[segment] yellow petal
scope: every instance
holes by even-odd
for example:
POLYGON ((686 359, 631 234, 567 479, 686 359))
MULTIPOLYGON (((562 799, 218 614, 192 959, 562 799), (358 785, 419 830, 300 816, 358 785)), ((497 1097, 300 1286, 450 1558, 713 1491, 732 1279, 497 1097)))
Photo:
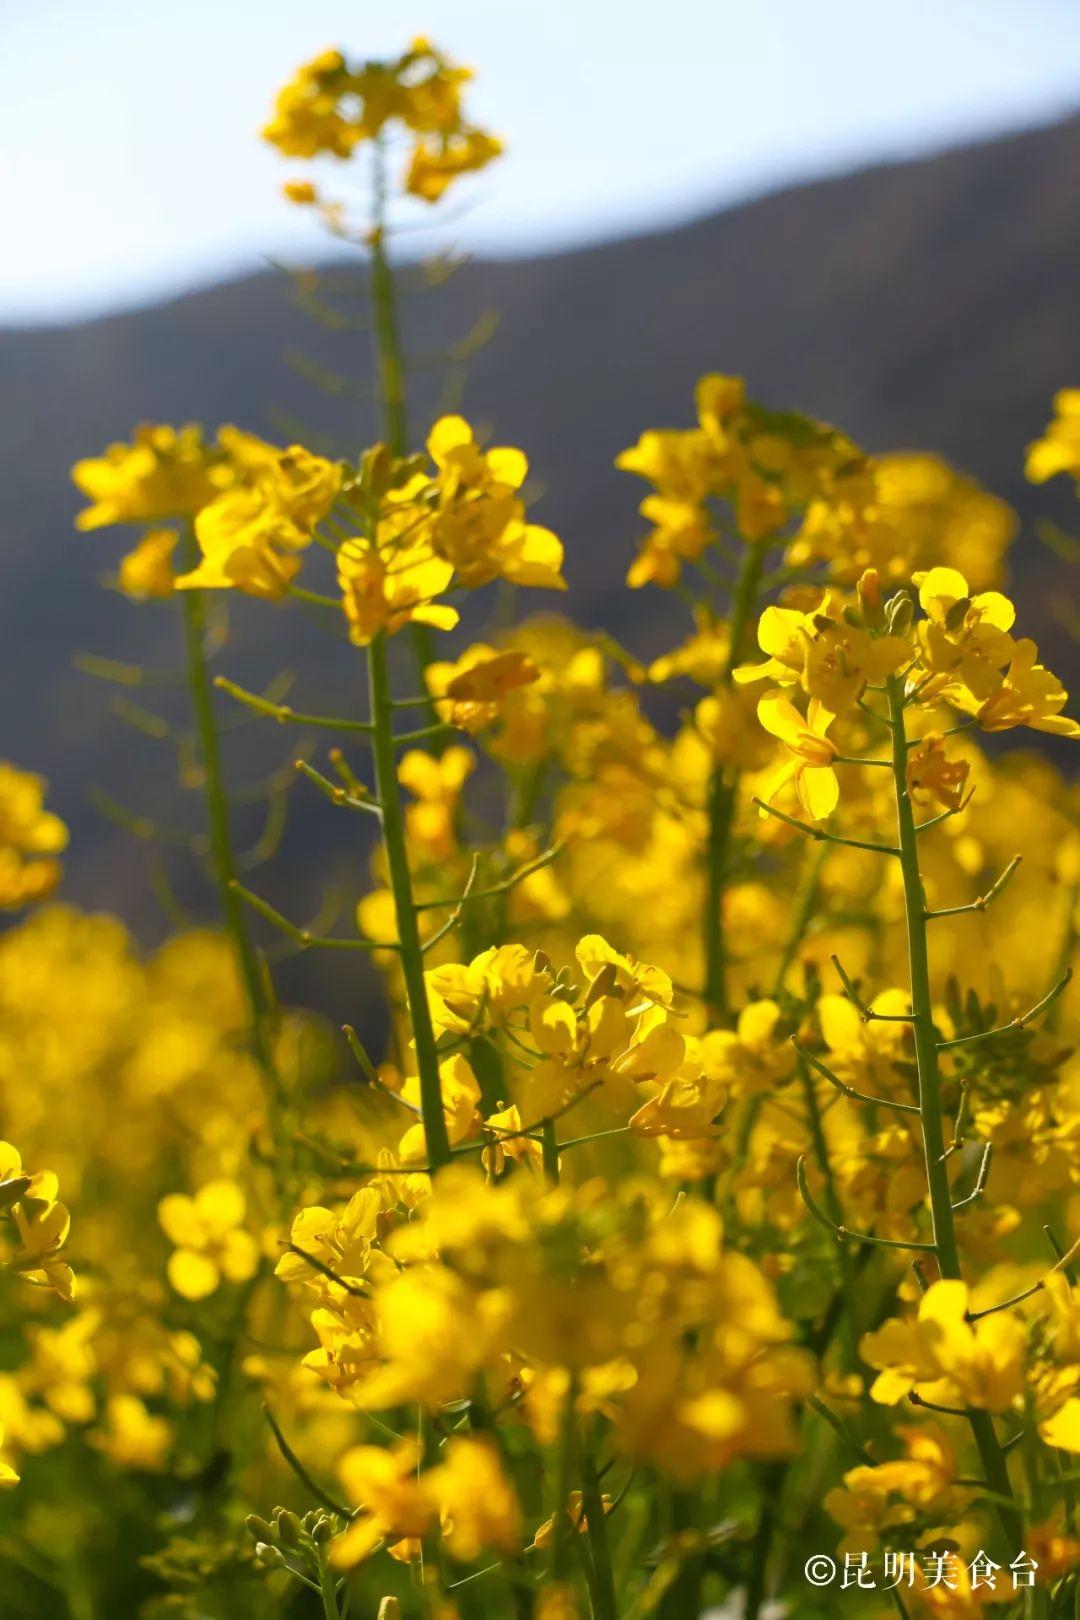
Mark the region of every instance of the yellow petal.
POLYGON ((796 780, 800 801, 809 816, 816 820, 822 820, 833 814, 839 799, 839 785, 834 771, 828 766, 817 767, 809 766, 798 772, 796 780))
POLYGON ((925 612, 930 612, 932 604, 940 599, 950 604, 965 598, 969 595, 967 580, 955 569, 940 566, 929 569, 919 584, 919 601, 925 612))
POLYGON ((443 417, 436 422, 431 431, 427 443, 429 453, 436 464, 441 465, 452 452, 464 444, 471 444, 473 440, 472 431, 465 419, 458 415, 449 415, 443 417))
POLYGON ((220 1179, 205 1184, 195 1195, 195 1205, 197 1212, 207 1231, 214 1236, 220 1236, 243 1223, 246 1211, 246 1199, 241 1189, 232 1180, 220 1179))
POLYGON ((524 482, 528 469, 527 459, 520 449, 509 447, 495 447, 487 453, 486 459, 489 470, 498 481, 516 490, 524 482))
POLYGON ((771 606, 765 609, 760 618, 758 629, 758 643, 761 650, 779 659, 796 643, 804 625, 804 615, 794 610, 771 606))
POLYGON ((241 1229, 229 1232, 222 1247, 220 1258, 221 1270, 229 1282, 240 1283, 249 1280, 258 1270, 260 1255, 258 1243, 252 1234, 241 1229))
POLYGON ((219 1285, 220 1273, 216 1262, 206 1255, 184 1248, 177 1249, 169 1258, 167 1272, 171 1284, 177 1293, 188 1300, 199 1300, 213 1293, 219 1285))
POLYGON ((1072 1397, 1053 1416, 1039 1425, 1039 1433, 1046 1444, 1071 1453, 1080 1453, 1080 1399, 1072 1397))
POLYGON ((757 716, 764 729, 788 744, 793 744, 807 728, 806 723, 789 698, 782 691, 775 690, 762 695, 757 704, 757 716))
POLYGON ((204 1239, 204 1230, 193 1199, 184 1194, 168 1194, 160 1200, 158 1207, 158 1219, 163 1231, 173 1244, 179 1247, 190 1245, 201 1245, 204 1239))

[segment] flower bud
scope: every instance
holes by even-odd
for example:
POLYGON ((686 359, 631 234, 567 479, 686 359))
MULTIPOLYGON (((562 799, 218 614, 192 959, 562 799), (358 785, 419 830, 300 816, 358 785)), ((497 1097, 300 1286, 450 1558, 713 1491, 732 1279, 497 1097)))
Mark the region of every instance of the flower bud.
POLYGON ((288 1509, 278 1507, 273 1514, 276 1523, 278 1538, 283 1546, 289 1548, 298 1548, 301 1540, 301 1524, 295 1513, 288 1509))
POLYGON ((274 1540, 275 1534, 273 1528, 266 1520, 255 1514, 249 1514, 245 1520, 245 1527, 254 1539, 261 1542, 270 1542, 274 1540))
POLYGON ((867 568, 861 575, 857 584, 857 592, 859 604, 863 619, 869 629, 882 629, 885 622, 884 606, 881 591, 880 575, 875 568, 867 568))
POLYGON ((258 1542, 255 1549, 255 1555, 261 1565, 266 1568, 271 1569, 283 1567, 286 1562, 284 1555, 279 1547, 263 1542, 258 1542))

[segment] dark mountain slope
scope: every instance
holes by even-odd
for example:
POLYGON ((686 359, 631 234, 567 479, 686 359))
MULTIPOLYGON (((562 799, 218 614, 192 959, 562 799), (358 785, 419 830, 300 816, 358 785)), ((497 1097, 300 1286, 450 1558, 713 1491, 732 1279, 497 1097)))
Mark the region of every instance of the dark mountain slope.
MULTIPOLYGON (((834 419, 871 449, 913 445, 939 449, 1019 504, 1028 521, 1016 563, 1029 602, 1043 591, 1047 561, 1030 531, 1032 516, 1054 509, 1068 521, 1073 509, 1063 493, 1026 490, 1021 473, 1023 445, 1044 423, 1055 388, 1079 380, 1080 119, 1061 125, 780 193, 670 231, 530 261, 472 263, 439 290, 406 298, 404 326, 412 353, 431 356, 462 335, 486 308, 501 312, 498 334, 468 365, 463 408, 527 450, 546 493, 538 515, 565 536, 576 611, 648 646, 661 632, 666 603, 653 593, 628 594, 620 584, 637 530, 637 483, 613 471, 612 458, 646 426, 689 422, 693 381, 706 368, 745 373, 755 395, 834 419)), ((119 549, 116 536, 75 536, 70 523, 78 501, 66 478, 69 464, 145 418, 236 422, 273 433, 277 409, 352 448, 372 438, 367 334, 325 332, 294 306, 289 278, 269 272, 152 308, 63 329, 15 330, 0 334, 0 541, 4 557, 0 605, 0 753, 48 773, 58 807, 81 824, 70 872, 74 898, 117 904, 133 884, 129 844, 80 810, 80 794, 96 780, 132 804, 170 797, 171 785, 150 785, 155 746, 104 720, 103 692, 71 670, 76 648, 137 660, 174 633, 161 611, 135 609, 94 586, 119 549), (320 394, 287 361, 300 350, 342 376, 339 392, 320 394)), ((324 693, 352 680, 351 662, 311 640, 302 614, 260 612, 252 627, 262 665, 302 662, 310 643, 324 693)), ((1073 652, 1044 603, 1036 612, 1048 651, 1064 673, 1073 652)), ((438 404, 437 372, 417 372, 414 420, 425 426, 438 404)))

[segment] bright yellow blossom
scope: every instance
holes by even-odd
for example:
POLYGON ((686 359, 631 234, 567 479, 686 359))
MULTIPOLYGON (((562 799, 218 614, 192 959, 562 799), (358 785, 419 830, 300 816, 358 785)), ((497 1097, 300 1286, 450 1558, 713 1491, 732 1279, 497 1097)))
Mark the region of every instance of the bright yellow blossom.
POLYGON ((147 425, 137 427, 131 444, 113 443, 102 457, 80 460, 72 470, 72 479, 92 504, 77 516, 76 527, 84 531, 121 523, 157 523, 164 519, 191 517, 214 497, 220 486, 214 455, 197 426, 179 427, 147 425))
POLYGON ((57 856, 67 847, 68 829, 58 816, 44 808, 45 783, 43 778, 21 770, 8 762, 0 760, 0 910, 17 909, 46 897, 57 887, 63 870, 57 856))
POLYGON ((964 1283, 945 1279, 932 1285, 921 1299, 915 1321, 892 1319, 863 1339, 860 1351, 868 1364, 881 1370, 870 1392, 875 1400, 891 1406, 913 1390, 936 1404, 962 1404, 1002 1413, 1023 1396, 1027 1333, 1024 1323, 1009 1312, 995 1313, 972 1322, 968 1321, 969 1295, 964 1283))
POLYGON ((178 531, 171 529, 151 529, 144 534, 136 546, 121 561, 118 573, 119 584, 123 593, 134 600, 166 598, 172 595, 175 585, 175 574, 172 564, 172 555, 179 541, 178 531))
POLYGON ((1080 389, 1064 388, 1054 396, 1054 418, 1045 431, 1044 435, 1030 446, 1027 453, 1026 474, 1031 482, 1040 484, 1061 473, 1066 473, 1080 480, 1080 389))
POLYGON ((455 178, 486 166, 503 150, 499 141, 464 120, 460 92, 472 73, 456 66, 426 40, 419 37, 395 60, 350 65, 339 50, 328 50, 302 66, 277 95, 273 117, 263 130, 263 137, 287 157, 310 158, 323 153, 346 160, 359 143, 380 138, 387 127, 398 123, 413 134, 413 144, 403 189, 428 202, 436 202, 455 178))
POLYGON ((805 719, 783 694, 779 691, 765 694, 758 702, 757 713, 762 726, 780 740, 793 758, 772 777, 763 791, 764 802, 772 804, 787 785, 793 781, 799 801, 807 815, 815 821, 826 819, 835 809, 839 800, 839 785, 832 765, 839 751, 826 734, 835 717, 815 699, 811 699, 805 719))
POLYGON ((162 1229, 176 1247, 168 1262, 168 1278, 178 1293, 190 1300, 199 1300, 216 1291, 223 1279, 233 1283, 243 1283, 255 1275, 260 1260, 256 1239, 243 1227, 247 1204, 242 1190, 232 1181, 221 1179, 206 1183, 193 1197, 176 1193, 165 1195, 158 1207, 158 1216, 162 1229))
POLYGON ((474 734, 498 719, 503 698, 509 693, 539 680, 540 671, 528 654, 516 650, 500 651, 479 643, 467 649, 455 663, 430 663, 425 672, 428 687, 436 701, 436 710, 449 723, 474 734))

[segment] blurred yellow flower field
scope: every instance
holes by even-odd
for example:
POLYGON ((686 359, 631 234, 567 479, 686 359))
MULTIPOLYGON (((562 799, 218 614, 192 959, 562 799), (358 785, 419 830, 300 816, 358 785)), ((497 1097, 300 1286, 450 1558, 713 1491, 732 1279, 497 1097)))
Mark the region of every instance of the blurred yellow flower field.
MULTIPOLYGON (((264 138, 291 160, 324 160, 285 181, 285 196, 366 254, 383 438, 352 461, 235 426, 145 424, 75 465, 81 545, 101 546, 135 609, 180 620, 218 914, 144 955, 117 918, 81 914, 62 899, 63 826, 36 775, 0 766, 0 1192, 2 1325, 0 1560, 18 1619, 259 1620, 263 1618, 661 1620, 1080 1614, 1080 1013, 1070 982, 1080 943, 1080 797, 1059 764, 1080 728, 1007 590, 1017 523, 1008 505, 930 453, 865 454, 854 438, 707 368, 680 424, 644 428, 617 465, 646 484, 639 535, 626 535, 625 589, 674 592, 685 609, 684 639, 650 659, 576 624, 562 569, 578 538, 534 523, 528 454, 452 411, 421 425, 409 416, 388 206, 403 194, 432 206, 503 151, 465 112, 470 73, 422 39, 387 63, 320 54, 278 93, 264 138), (326 930, 283 916, 238 861, 228 784, 236 719, 295 733, 305 787, 377 834, 365 897, 326 930), (228 634, 207 629, 219 603, 253 620, 303 605, 355 652, 357 704, 311 715, 233 678, 228 634), (277 998, 273 969, 284 952, 359 952, 377 966, 391 1025, 386 1051, 367 1050, 368 1008, 341 1032, 277 998)), ((1026 463, 1030 480, 1080 479, 1080 392, 1065 387, 1026 463)))

